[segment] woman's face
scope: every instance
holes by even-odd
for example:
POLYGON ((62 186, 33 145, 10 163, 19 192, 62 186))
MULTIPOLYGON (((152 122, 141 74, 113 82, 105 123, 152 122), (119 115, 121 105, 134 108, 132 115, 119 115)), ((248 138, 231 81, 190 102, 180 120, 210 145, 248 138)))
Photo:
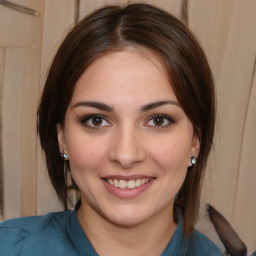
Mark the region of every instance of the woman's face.
POLYGON ((163 67, 157 59, 145 50, 141 51, 133 49, 118 52, 110 53, 98 59, 88 67, 76 83, 74 93, 66 113, 64 126, 57 125, 60 150, 68 155, 72 176, 81 193, 82 206, 90 212, 113 223, 126 226, 138 224, 165 213, 171 215, 175 196, 181 187, 185 178, 187 169, 191 164, 190 159, 192 155, 197 156, 199 148, 198 138, 194 135, 192 124, 180 106, 173 91, 163 67))

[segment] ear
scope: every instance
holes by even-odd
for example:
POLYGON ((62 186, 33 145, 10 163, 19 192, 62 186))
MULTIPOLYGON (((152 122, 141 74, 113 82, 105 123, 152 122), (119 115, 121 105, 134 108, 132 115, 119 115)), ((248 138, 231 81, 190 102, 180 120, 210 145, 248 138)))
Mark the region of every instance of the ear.
MULTIPOLYGON (((191 144, 191 157, 195 157, 197 159, 199 154, 200 148, 200 141, 199 134, 196 132, 194 132, 194 133, 191 144)), ((189 163, 188 167, 192 166, 191 159, 190 157, 189 162, 189 163)))
POLYGON ((58 123, 56 126, 57 131, 57 135, 59 147, 60 153, 66 153, 67 155, 67 150, 65 138, 64 131, 62 124, 58 123))

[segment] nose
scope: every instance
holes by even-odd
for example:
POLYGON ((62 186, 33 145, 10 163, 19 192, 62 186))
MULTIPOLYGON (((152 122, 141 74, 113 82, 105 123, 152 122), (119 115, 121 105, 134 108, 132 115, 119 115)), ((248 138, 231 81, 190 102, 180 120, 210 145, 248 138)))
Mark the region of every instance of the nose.
POLYGON ((143 141, 141 137, 138 132, 137 132, 135 127, 123 127, 116 131, 114 135, 112 147, 111 146, 109 157, 110 155, 110 160, 114 162, 119 164, 122 168, 127 169, 131 168, 135 165, 145 160, 146 155, 145 152, 143 145, 143 141))

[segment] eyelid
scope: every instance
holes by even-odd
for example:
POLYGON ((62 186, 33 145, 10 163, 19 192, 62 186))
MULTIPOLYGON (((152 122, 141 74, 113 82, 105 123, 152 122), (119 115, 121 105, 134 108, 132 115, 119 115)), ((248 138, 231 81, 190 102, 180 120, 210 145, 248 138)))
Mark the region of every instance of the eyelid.
POLYGON ((155 114, 149 117, 147 121, 146 120, 146 124, 153 120, 155 118, 160 117, 165 119, 168 120, 169 123, 166 125, 161 126, 153 125, 146 125, 148 126, 158 128, 165 128, 170 126, 170 125, 175 123, 175 122, 174 118, 166 114, 160 113, 159 114, 155 114))
POLYGON ((108 127, 112 125, 109 120, 109 119, 104 116, 105 115, 97 114, 89 114, 85 116, 84 116, 79 120, 81 124, 88 128, 93 129, 100 129, 106 127, 108 127), (89 120, 93 118, 98 118, 96 117, 101 118, 105 121, 108 122, 109 125, 105 125, 95 126, 86 124, 89 120))
MULTIPOLYGON (((89 114, 85 116, 84 116, 81 118, 79 118, 79 122, 84 126, 91 129, 101 129, 105 127, 109 127, 112 126, 111 122, 108 120, 110 119, 105 116, 100 114, 89 114), (98 126, 96 125, 90 125, 87 123, 90 119, 94 118, 98 118, 97 117, 102 119, 103 120, 109 124, 105 125, 102 125, 102 124, 98 126)), ((175 122, 174 118, 169 115, 161 113, 156 113, 158 114, 151 115, 147 120, 145 124, 147 126, 156 128, 160 129, 169 127, 170 125, 175 123, 175 122), (147 124, 155 118, 159 118, 159 117, 164 119, 168 121, 168 124, 162 125, 153 125, 147 124)))

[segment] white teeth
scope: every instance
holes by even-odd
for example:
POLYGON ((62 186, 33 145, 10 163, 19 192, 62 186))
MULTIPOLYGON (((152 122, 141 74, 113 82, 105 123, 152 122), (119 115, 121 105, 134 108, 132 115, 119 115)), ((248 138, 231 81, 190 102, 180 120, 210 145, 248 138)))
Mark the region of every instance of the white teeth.
POLYGON ((137 187, 141 186, 142 182, 141 184, 141 179, 137 179, 135 185, 137 187))
POLYGON ((110 179, 107 180, 107 181, 109 184, 114 185, 114 181, 110 179))
POLYGON ((114 179, 114 186, 118 188, 119 187, 119 183, 117 179, 114 179))
POLYGON ((127 187, 130 189, 135 188, 135 180, 129 180, 127 183, 127 187))
POLYGON ((142 178, 144 179, 138 179, 134 180, 134 179, 126 181, 125 180, 121 180, 113 179, 115 180, 109 179, 107 179, 107 181, 109 184, 114 186, 115 187, 123 189, 129 188, 130 189, 134 189, 135 187, 139 187, 144 184, 149 182, 149 179, 142 178))
POLYGON ((123 188, 122 189, 126 188, 127 185, 125 180, 120 180, 119 183, 119 188, 123 188))

